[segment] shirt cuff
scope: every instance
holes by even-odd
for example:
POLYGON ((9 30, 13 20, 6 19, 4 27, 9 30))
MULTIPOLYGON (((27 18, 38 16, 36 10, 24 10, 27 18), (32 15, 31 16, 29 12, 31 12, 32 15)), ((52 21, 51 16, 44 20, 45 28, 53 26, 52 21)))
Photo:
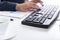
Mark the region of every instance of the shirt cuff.
POLYGON ((16 11, 16 3, 12 2, 4 1, 3 4, 3 8, 2 6, 3 10, 8 11, 16 11))

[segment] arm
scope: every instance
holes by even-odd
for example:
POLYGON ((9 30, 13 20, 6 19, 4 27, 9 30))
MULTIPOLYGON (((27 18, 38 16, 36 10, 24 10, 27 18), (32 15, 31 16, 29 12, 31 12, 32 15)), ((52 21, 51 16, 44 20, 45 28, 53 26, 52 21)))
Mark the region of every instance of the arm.
POLYGON ((9 2, 5 1, 1 2, 0 3, 0 11, 16 11, 16 3, 9 2))
POLYGON ((6 2, 0 2, 0 11, 17 11, 15 10, 22 11, 34 11, 38 9, 38 7, 35 3, 31 2, 22 3, 22 4, 15 3, 4 1, 6 2))

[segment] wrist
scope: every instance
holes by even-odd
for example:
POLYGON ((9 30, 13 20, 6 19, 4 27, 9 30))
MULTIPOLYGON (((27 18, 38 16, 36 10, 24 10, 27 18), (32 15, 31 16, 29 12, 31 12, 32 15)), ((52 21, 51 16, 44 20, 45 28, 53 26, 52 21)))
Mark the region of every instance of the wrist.
POLYGON ((19 10, 21 8, 20 5, 21 4, 16 4, 16 10, 19 10))

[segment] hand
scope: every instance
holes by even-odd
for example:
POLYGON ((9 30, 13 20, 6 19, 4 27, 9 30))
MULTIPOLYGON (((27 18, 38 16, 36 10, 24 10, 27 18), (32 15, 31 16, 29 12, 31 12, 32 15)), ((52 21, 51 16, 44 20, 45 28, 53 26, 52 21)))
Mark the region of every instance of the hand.
POLYGON ((40 0, 33 0, 30 2, 39 3, 42 5, 43 5, 43 2, 40 0))
POLYGON ((25 2, 27 3, 17 4, 16 6, 16 10, 25 12, 28 11, 34 11, 40 8, 35 4, 37 3, 31 2, 25 2))

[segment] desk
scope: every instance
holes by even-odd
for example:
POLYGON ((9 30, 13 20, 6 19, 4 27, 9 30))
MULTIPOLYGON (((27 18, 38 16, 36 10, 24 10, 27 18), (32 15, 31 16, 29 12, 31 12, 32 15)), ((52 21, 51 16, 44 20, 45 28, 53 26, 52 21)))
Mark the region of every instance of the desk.
POLYGON ((16 35, 16 31, 20 23, 20 19, 21 19, 28 13, 30 12, 17 12, 19 11, 15 12, 12 12, 8 11, 10 12, 4 11, 0 11, 0 20, 1 22, 1 17, 4 21, 6 19, 8 23, 9 24, 5 24, 8 25, 6 27, 2 25, 2 27, 0 23, 0 33, 1 34, 3 35, 0 35, 1 36, 0 39, 1 40, 3 39, 12 37, 16 35), (10 19, 13 19, 13 21, 10 21, 10 19), (2 34, 3 32, 4 34, 2 34), (5 31, 5 29, 6 29, 6 30, 5 31), (2 30, 2 31, 1 32, 1 30, 2 30))
MULTIPOLYGON (((23 18, 20 19, 17 19, 17 18, 13 18, 16 21, 10 22, 9 27, 8 26, 7 32, 5 37, 6 39, 9 38, 10 40, 60 40, 60 29, 59 29, 60 21, 57 21, 51 26, 51 28, 48 29, 38 28, 37 27, 31 27, 31 26, 22 25, 21 22, 28 15, 31 14, 29 13, 29 14, 26 13, 26 14, 23 13, 24 15, 26 15, 26 16, 24 16, 23 18), (27 14, 27 15, 26 14, 27 14), (13 25, 12 25, 13 24, 13 25), (15 25, 16 24, 16 25, 15 25)), ((60 19, 60 17, 57 18, 60 19)))
MULTIPOLYGON (((9 24, 6 32, 3 38, 5 39, 18 40, 60 40, 60 30, 59 28, 60 24, 60 20, 59 22, 60 18, 60 15, 58 18, 59 20, 54 23, 51 27, 52 28, 46 29, 34 27, 23 25, 21 23, 22 20, 30 14, 30 12, 25 13, 21 12, 20 11, 20 15, 22 15, 20 19, 18 18, 10 17, 9 15, 8 19, 14 19, 14 21, 9 21, 9 24), (23 15, 24 15, 24 16, 23 17, 23 15)), ((5 12, 1 12, 2 14, 5 13, 5 12)), ((4 16, 4 17, 8 17, 6 16, 8 15, 4 16)), ((16 13, 18 13, 17 11, 16 13)), ((6 13, 7 13, 8 12, 6 12, 6 13)), ((14 12, 13 11, 13 13, 14 13, 14 12)))

